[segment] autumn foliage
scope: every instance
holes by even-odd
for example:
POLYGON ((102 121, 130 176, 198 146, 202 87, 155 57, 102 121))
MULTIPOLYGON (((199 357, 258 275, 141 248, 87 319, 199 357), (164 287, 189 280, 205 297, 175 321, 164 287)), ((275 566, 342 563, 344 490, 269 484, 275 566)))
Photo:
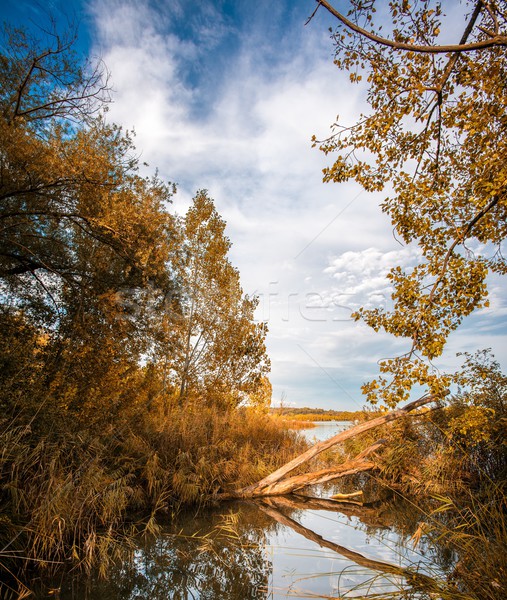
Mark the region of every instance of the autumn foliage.
POLYGON ((107 121, 103 108, 108 99, 107 73, 81 65, 72 52, 72 41, 50 33, 40 42, 18 31, 5 31, 0 61, 0 503, 2 526, 0 536, 0 570, 13 590, 24 591, 20 573, 36 566, 51 568, 73 562, 87 568, 114 555, 115 544, 127 541, 130 532, 153 525, 155 516, 184 502, 204 502, 232 482, 251 483, 291 452, 293 436, 270 422, 261 410, 240 410, 240 406, 266 407, 270 402, 269 365, 264 344, 266 325, 253 320, 257 299, 243 294, 238 273, 227 258, 231 244, 225 234, 225 224, 205 191, 199 191, 185 217, 169 211, 175 187, 156 177, 142 177, 131 135, 107 121))
POLYGON ((453 30, 444 24, 445 3, 390 1, 381 26, 376 2, 351 1, 348 14, 341 13, 325 0, 318 3, 338 18, 338 28, 331 34, 336 47, 335 64, 350 75, 351 85, 363 86, 368 107, 355 123, 345 123, 339 116, 329 139, 313 142, 334 161, 324 171, 324 181, 340 183, 354 178, 367 192, 386 192, 380 208, 390 217, 394 236, 404 245, 416 245, 419 251, 419 264, 408 270, 394 264, 389 276, 392 289, 392 308, 360 309, 354 316, 373 328, 407 340, 406 353, 380 362, 380 375, 363 387, 369 401, 392 407, 409 397, 413 385, 421 385, 437 396, 444 396, 452 380, 435 369, 433 361, 441 356, 449 336, 473 311, 488 305, 488 273, 506 274, 507 266, 501 247, 506 234, 507 208, 507 111, 506 78, 507 12, 503 3, 476 1, 463 4, 463 24, 458 39, 448 42, 453 30))

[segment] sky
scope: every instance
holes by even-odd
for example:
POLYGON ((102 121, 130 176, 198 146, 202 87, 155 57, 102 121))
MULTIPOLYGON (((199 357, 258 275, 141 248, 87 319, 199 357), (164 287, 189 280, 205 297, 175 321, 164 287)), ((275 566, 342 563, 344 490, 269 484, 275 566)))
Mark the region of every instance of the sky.
MULTIPOLYGON (((273 405, 305 406, 358 411, 365 403, 359 387, 377 374, 377 361, 408 350, 408 342, 375 332, 349 317, 358 307, 390 306, 390 289, 386 276, 392 266, 408 267, 417 263, 417 249, 396 242, 389 219, 378 208, 386 193, 368 194, 354 183, 323 184, 322 169, 333 161, 311 145, 311 138, 326 139, 338 114, 341 122, 353 124, 365 106, 365 89, 349 82, 348 76, 333 65, 333 47, 329 31, 336 21, 321 8, 309 24, 304 25, 316 6, 313 0, 51 0, 0 0, 0 16, 6 21, 31 28, 46 22, 48 6, 61 28, 72 18, 79 24, 78 48, 82 55, 103 60, 110 72, 113 95, 107 118, 135 131, 136 147, 147 174, 157 171, 162 179, 176 183, 179 189, 171 209, 183 215, 197 191, 206 188, 227 225, 226 233, 232 242, 230 260, 239 270, 244 292, 260 296, 257 318, 268 322, 267 346, 272 365, 273 405)), ((491 347, 502 366, 507 365, 506 329, 507 323, 506 283, 498 278, 490 280, 490 307, 470 316, 450 339, 438 366, 445 370, 460 364, 455 353, 491 347)), ((340 10, 347 2, 336 0, 334 6, 340 10)))

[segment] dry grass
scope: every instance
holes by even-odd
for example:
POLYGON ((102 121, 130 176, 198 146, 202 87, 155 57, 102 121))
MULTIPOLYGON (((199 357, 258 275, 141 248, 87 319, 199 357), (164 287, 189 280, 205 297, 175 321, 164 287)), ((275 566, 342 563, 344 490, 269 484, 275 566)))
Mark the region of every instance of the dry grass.
MULTIPOLYGON (((504 583, 507 579, 507 486, 506 482, 507 446, 497 430, 503 416, 498 410, 497 419, 489 422, 475 438, 456 432, 455 424, 457 413, 463 421, 468 407, 459 405, 400 421, 351 441, 346 447, 346 452, 355 453, 379 437, 387 439, 387 443, 376 458, 377 469, 373 478, 383 486, 399 494, 426 513, 424 528, 419 530, 438 547, 447 549, 449 555, 456 557, 454 568, 439 597, 444 600, 458 598, 470 600, 503 600, 505 593, 504 583)), ((391 598, 411 597, 406 590, 401 590, 391 598)))
MULTIPOLYGON (((173 410, 166 418, 154 413, 141 414, 121 427, 93 433, 83 431, 33 436, 31 426, 2 422, 0 433, 0 505, 2 526, 0 530, 0 569, 11 587, 22 593, 26 582, 34 569, 49 574, 60 568, 74 565, 86 571, 98 565, 104 573, 110 562, 122 553, 134 534, 142 530, 152 534, 157 528, 157 517, 161 514, 170 514, 183 504, 205 504, 222 491, 247 485, 261 478, 294 456, 303 443, 297 435, 266 415, 247 410, 221 411, 217 409, 197 406, 173 410)), ((4 587, 0 596, 7 594, 8 588, 4 587)))

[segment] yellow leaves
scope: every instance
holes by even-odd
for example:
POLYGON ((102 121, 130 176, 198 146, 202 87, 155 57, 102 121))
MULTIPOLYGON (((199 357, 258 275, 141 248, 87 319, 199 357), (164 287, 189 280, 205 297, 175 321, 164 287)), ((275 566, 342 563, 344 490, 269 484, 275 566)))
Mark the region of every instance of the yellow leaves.
POLYGON ((379 362, 379 370, 384 375, 362 385, 362 390, 369 403, 375 404, 382 402, 386 407, 393 408, 400 403, 408 400, 414 386, 426 387, 435 398, 443 398, 447 395, 451 381, 449 377, 440 373, 425 362, 415 356, 403 356, 384 360, 379 362))
POLYGON ((495 412, 493 409, 481 406, 469 406, 464 409, 462 414, 450 420, 449 425, 449 432, 451 436, 458 437, 466 442, 466 444, 471 446, 483 442, 488 442, 491 437, 491 429, 490 425, 495 416, 495 412))
MULTIPOLYGON (((503 50, 478 52, 461 56, 436 58, 428 53, 397 52, 350 32, 350 42, 343 38, 337 46, 337 65, 349 71, 351 83, 358 82, 357 68, 365 62, 370 112, 361 116, 355 125, 338 123, 335 127, 336 134, 320 147, 326 154, 337 153, 335 163, 324 171, 324 180, 340 183, 354 178, 365 190, 376 191, 389 184, 393 194, 382 204, 382 210, 389 215, 396 234, 406 243, 417 244, 421 251, 420 263, 407 273, 394 267, 388 277, 392 286, 393 309, 389 311, 359 309, 353 315, 354 320, 362 320, 376 331, 383 330, 397 337, 407 338, 407 352, 405 357, 383 361, 379 365, 382 376, 363 386, 363 390, 371 403, 382 401, 391 406, 406 398, 413 385, 422 385, 438 396, 446 393, 450 379, 433 370, 429 362, 443 353, 449 334, 458 328, 464 318, 478 308, 488 305, 486 280, 489 270, 507 274, 507 261, 501 252, 506 233, 507 208, 506 204, 507 102, 505 79, 507 56, 503 50), (481 255, 471 252, 478 241, 481 245, 481 255)), ((392 18, 391 37, 400 42, 427 43, 441 35, 440 6, 430 2, 412 6, 405 0, 393 0, 390 4, 392 18)), ((357 13, 370 22, 370 7, 362 6, 357 13)), ((482 38, 482 33, 473 27, 468 40, 482 38)), ((480 418, 471 414, 470 418, 479 428, 480 418)))
MULTIPOLYGON (((225 235, 225 223, 216 210, 213 201, 205 191, 199 191, 179 228, 180 246, 172 265, 181 287, 179 320, 174 324, 176 344, 170 348, 172 356, 166 360, 180 391, 180 402, 188 393, 201 397, 203 402, 234 406, 247 399, 248 393, 257 393, 265 375, 270 371, 264 341, 267 331, 265 323, 254 323, 254 312, 258 302, 257 298, 245 296, 240 285, 239 273, 231 264, 227 256, 231 243, 225 235)), ((264 386, 264 392, 255 401, 267 401, 268 380, 264 386)))

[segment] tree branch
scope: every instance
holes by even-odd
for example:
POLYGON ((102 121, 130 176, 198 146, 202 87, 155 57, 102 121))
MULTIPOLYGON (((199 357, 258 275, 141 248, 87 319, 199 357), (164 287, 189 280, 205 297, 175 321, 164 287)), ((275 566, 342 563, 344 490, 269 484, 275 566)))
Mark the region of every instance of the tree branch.
MULTIPOLYGON (((463 244, 471 232, 474 226, 500 202, 500 196, 495 196, 491 202, 477 213, 475 217, 469 222, 464 230, 454 239, 445 256, 442 265, 439 276, 433 284, 431 289, 427 297, 426 307, 429 307, 433 302, 434 297, 439 286, 443 280, 451 257, 455 249, 459 244, 463 244)), ((420 314, 412 339, 412 347, 407 357, 411 357, 414 353, 417 346, 418 335, 422 324, 424 309, 418 312, 420 314)))
MULTIPOLYGON (((473 13, 467 25, 460 41, 461 46, 465 45, 468 38, 473 29, 473 28, 480 13, 483 4, 482 0, 478 0, 473 13)), ((437 87, 437 92, 440 96, 444 86, 450 76, 459 55, 459 52, 455 52, 451 58, 450 58, 437 87)))
POLYGON ((249 497, 262 495, 264 489, 282 480, 287 474, 324 451, 339 443, 343 442, 380 425, 385 424, 400 418, 422 406, 428 404, 436 399, 433 395, 426 395, 419 399, 408 404, 404 407, 390 412, 381 416, 357 425, 339 433, 331 438, 317 443, 306 451, 260 481, 252 485, 238 491, 236 494, 242 497, 249 497))
MULTIPOLYGON (((325 0, 315 0, 322 6, 348 28, 362 36, 378 44, 398 50, 411 52, 437 54, 454 52, 459 53, 500 46, 507 46, 507 35, 496 35, 487 39, 474 42, 468 44, 464 43, 447 45, 420 45, 398 42, 377 35, 364 29, 348 19, 325 0)), ((482 7, 482 1, 479 0, 476 9, 482 7)))
MULTIPOLYGON (((373 453, 385 444, 385 440, 379 440, 361 452, 354 458, 346 461, 340 465, 306 474, 297 475, 289 478, 285 478, 271 485, 262 488, 248 495, 248 497, 254 497, 279 496, 293 493, 305 487, 326 483, 348 475, 371 470, 377 465, 372 461, 364 459, 369 455, 373 453)), ((239 490, 230 494, 225 493, 220 495, 222 499, 230 497, 244 497, 243 490, 239 490)))

